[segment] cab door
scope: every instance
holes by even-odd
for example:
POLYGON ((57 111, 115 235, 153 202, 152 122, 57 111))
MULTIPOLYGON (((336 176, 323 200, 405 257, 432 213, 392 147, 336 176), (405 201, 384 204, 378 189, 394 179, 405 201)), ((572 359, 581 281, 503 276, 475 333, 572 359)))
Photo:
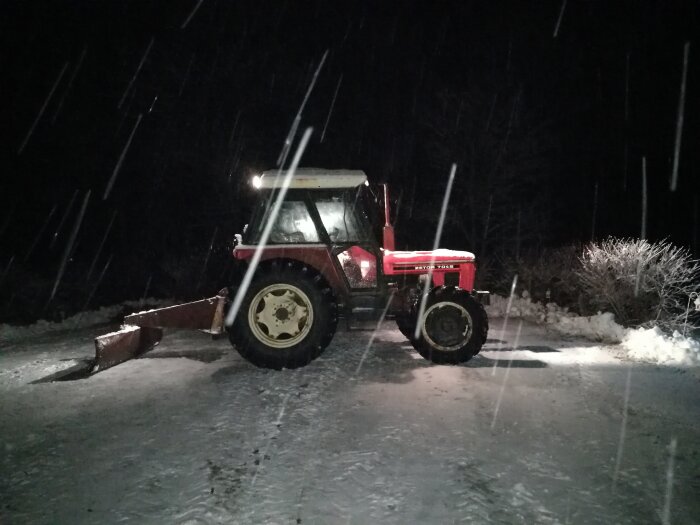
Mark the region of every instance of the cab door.
POLYGON ((333 256, 346 278, 351 291, 377 291, 380 281, 379 247, 372 233, 368 219, 363 213, 362 200, 360 196, 361 188, 353 188, 310 192, 311 203, 329 239, 333 256))

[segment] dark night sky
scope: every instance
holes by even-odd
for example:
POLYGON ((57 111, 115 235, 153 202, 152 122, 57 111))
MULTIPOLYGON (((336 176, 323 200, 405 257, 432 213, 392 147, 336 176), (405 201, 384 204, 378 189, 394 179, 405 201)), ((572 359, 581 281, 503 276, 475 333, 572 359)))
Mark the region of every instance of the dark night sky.
POLYGON ((697 250, 698 143, 700 122, 697 31, 700 14, 699 2, 567 2, 557 38, 552 37, 562 2, 274 2, 203 0, 185 28, 181 27, 198 2, 190 1, 55 2, 5 1, 0 21, 3 146, 0 185, 0 271, 13 255, 27 275, 53 275, 86 191, 92 191, 71 264, 78 274, 89 264, 115 211, 117 215, 99 266, 112 254, 125 286, 142 282, 171 255, 203 257, 216 229, 215 245, 225 252, 226 242, 244 224, 250 197, 245 181, 257 170, 273 166, 314 71, 326 49, 330 52, 302 117, 302 127, 314 126, 312 142, 304 156, 303 165, 365 169, 373 181, 390 181, 401 198, 398 240, 401 245, 424 249, 437 220, 437 207, 452 161, 459 165, 445 244, 494 254, 512 245, 518 216, 517 241, 539 247, 615 235, 640 235, 641 157, 647 155, 649 186, 649 238, 667 237, 697 250), (678 192, 668 192, 685 41, 691 42, 678 192), (140 120, 109 199, 102 201, 104 190, 140 115, 140 120), (498 226, 487 242, 480 233, 488 200, 498 226), (47 246, 76 189, 79 193, 53 250, 47 246), (56 210, 34 254, 25 256, 54 205, 56 210), (65 64, 64 72, 24 148, 18 152, 65 64), (121 107, 117 107, 152 39, 153 44, 121 107), (339 80, 338 94, 323 143, 319 140, 339 80))

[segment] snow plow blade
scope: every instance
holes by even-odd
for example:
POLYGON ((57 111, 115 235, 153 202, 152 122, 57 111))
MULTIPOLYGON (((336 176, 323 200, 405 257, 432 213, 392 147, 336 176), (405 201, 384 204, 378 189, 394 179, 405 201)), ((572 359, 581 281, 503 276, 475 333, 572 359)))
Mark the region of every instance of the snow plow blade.
POLYGON ((97 337, 95 341, 96 354, 91 373, 101 371, 138 356, 154 348, 161 340, 164 328, 198 329, 214 336, 223 334, 224 308, 227 297, 226 290, 222 290, 217 296, 188 303, 131 314, 124 318, 124 323, 119 331, 97 337))
POLYGON ((116 332, 97 337, 95 341, 96 354, 91 372, 94 373, 111 367, 130 359, 151 349, 159 343, 162 337, 162 329, 156 328, 145 328, 137 326, 126 325, 116 332))

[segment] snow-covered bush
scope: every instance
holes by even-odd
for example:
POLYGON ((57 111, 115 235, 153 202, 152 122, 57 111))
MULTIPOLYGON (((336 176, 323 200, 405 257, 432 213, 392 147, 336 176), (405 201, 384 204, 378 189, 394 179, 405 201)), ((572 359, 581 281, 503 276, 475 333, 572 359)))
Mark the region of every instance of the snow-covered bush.
MULTIPOLYGON (((577 273, 583 286, 583 292, 592 307, 614 312, 617 320, 625 326, 655 325, 669 330, 683 326, 689 294, 699 289, 700 267, 697 261, 692 259, 688 250, 675 246, 666 240, 654 243, 641 239, 621 239, 611 237, 602 242, 591 244, 585 248, 580 260, 581 266, 577 273)), ((688 319, 689 325, 698 320, 692 316, 688 319)))
POLYGON ((584 337, 588 339, 610 343, 619 343, 626 333, 626 329, 615 322, 614 316, 611 312, 598 313, 593 315, 581 316, 569 311, 567 307, 562 307, 552 302, 546 304, 532 300, 526 289, 519 297, 516 293, 512 298, 492 294, 490 303, 486 308, 489 318, 500 318, 519 319, 545 325, 550 329, 566 337, 584 337))

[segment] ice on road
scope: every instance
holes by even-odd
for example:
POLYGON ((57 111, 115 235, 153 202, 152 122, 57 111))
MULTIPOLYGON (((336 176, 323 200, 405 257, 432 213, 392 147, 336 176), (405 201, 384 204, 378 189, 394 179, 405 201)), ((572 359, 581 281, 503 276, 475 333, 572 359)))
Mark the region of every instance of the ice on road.
POLYGON ((389 320, 380 329, 357 377, 355 373, 373 330, 340 331, 323 356, 305 368, 278 372, 258 369, 241 359, 225 340, 212 341, 199 333, 169 332, 155 352, 85 379, 43 381, 93 355, 92 338, 110 327, 40 335, 0 346, 0 523, 179 523, 369 524, 448 523, 660 523, 668 501, 671 524, 700 522, 700 473, 699 382, 693 371, 627 361, 620 350, 575 340, 564 341, 531 324, 523 324, 517 349, 513 349, 516 326, 501 336, 499 320, 492 320, 492 332, 482 354, 462 366, 435 366, 419 357, 389 320), (669 464, 673 466, 670 500, 667 493, 669 464), (677 441, 673 461, 669 462, 669 443, 677 441), (630 375, 628 404, 625 400, 628 371, 630 375), (498 416, 493 415, 500 396, 498 416))

